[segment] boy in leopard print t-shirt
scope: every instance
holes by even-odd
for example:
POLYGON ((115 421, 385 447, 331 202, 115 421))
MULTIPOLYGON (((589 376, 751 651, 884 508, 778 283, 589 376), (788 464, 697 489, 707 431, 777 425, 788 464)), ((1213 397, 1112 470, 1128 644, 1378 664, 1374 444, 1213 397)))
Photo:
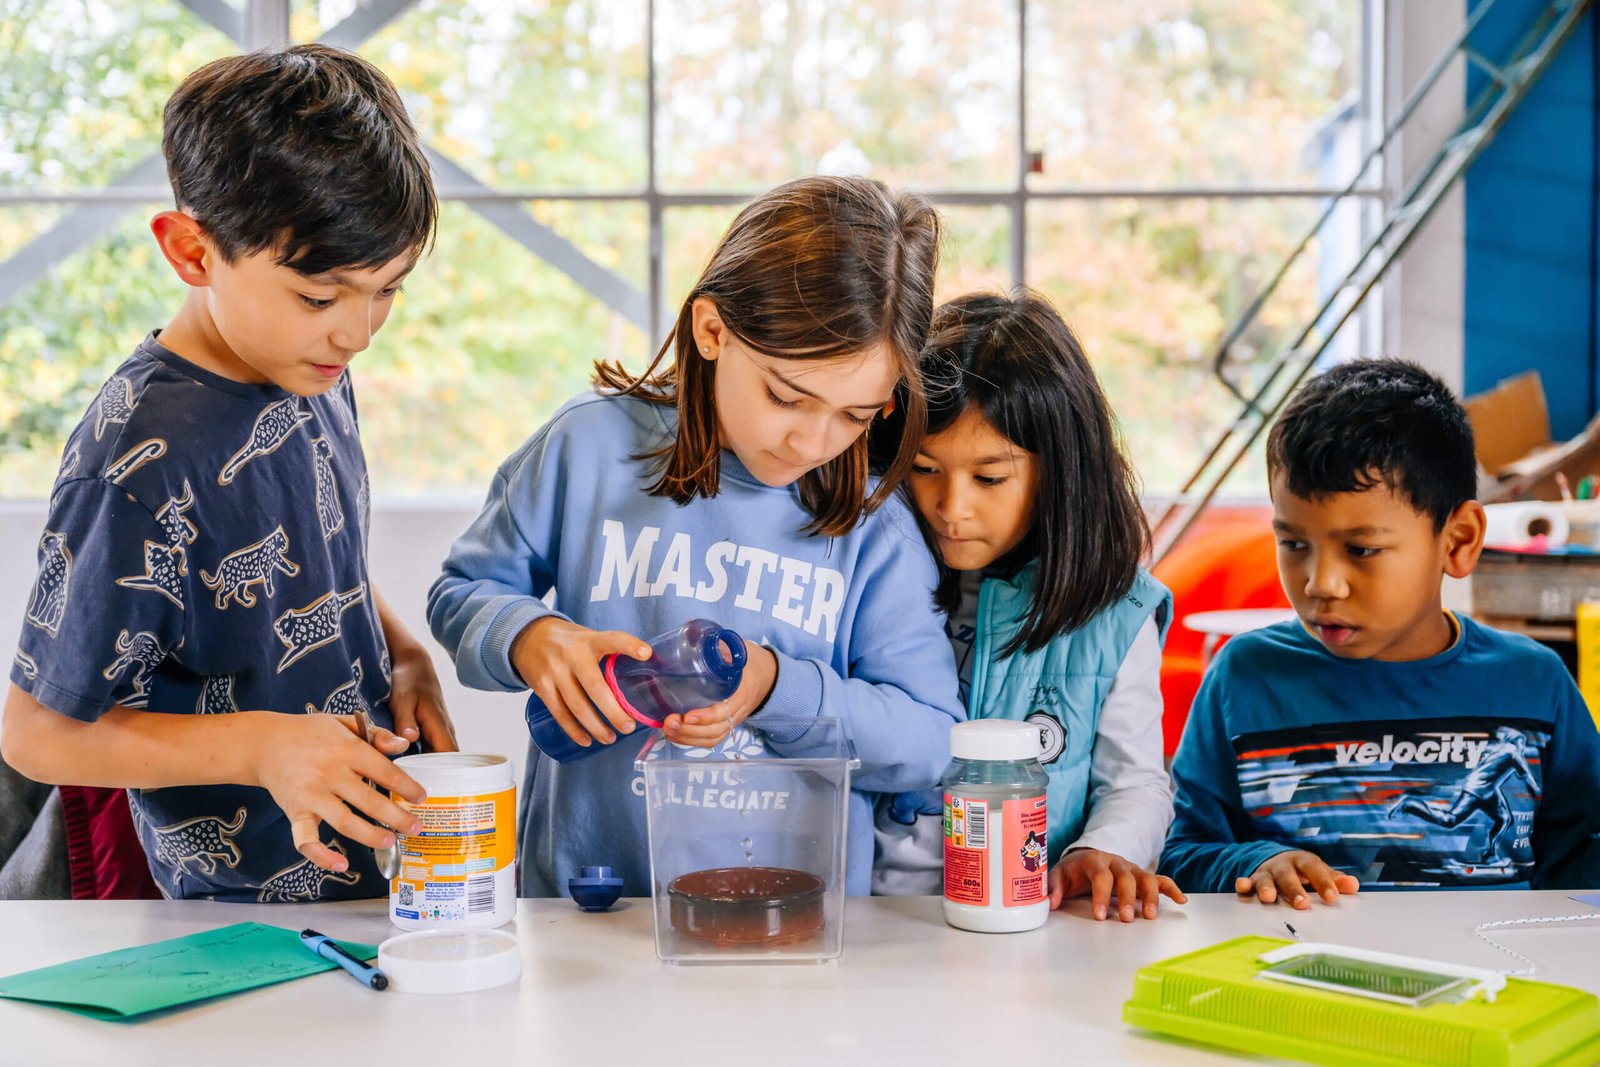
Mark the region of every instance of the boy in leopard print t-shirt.
POLYGON ((368 576, 368 479, 348 364, 385 319, 399 285, 431 238, 436 206, 426 160, 393 86, 365 60, 323 45, 220 59, 190 76, 167 106, 163 143, 178 209, 157 214, 151 230, 189 293, 169 325, 147 336, 109 378, 70 436, 52 495, 0 735, 8 763, 40 781, 129 788, 134 820, 160 888, 170 897, 284 901, 384 895, 371 850, 393 839, 375 820, 405 832, 414 822, 386 793, 421 799, 421 789, 387 759, 417 740, 435 749, 455 747, 427 652, 387 610, 368 576), (365 744, 352 726, 358 712, 380 727, 365 744))

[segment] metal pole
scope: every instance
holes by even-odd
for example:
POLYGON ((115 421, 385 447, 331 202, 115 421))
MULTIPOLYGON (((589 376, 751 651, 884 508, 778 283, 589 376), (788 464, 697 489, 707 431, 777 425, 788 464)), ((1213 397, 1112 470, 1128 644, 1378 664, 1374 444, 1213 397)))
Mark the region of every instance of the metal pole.
POLYGON ((243 39, 242 44, 246 51, 269 48, 276 49, 286 48, 291 44, 290 33, 290 0, 249 0, 244 14, 243 39))
POLYGON ((663 214, 657 174, 655 33, 656 23, 655 0, 646 0, 645 15, 645 97, 646 179, 644 195, 648 218, 648 313, 651 333, 647 336, 647 355, 653 355, 667 327, 664 317, 665 289, 663 214))

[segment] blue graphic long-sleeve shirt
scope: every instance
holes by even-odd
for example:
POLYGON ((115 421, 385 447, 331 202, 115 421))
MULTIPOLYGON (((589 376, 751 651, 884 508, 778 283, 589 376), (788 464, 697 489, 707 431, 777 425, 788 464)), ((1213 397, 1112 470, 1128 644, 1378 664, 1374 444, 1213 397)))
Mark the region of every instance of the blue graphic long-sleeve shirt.
POLYGON ((1189 891, 1229 892, 1267 858, 1288 849, 1308 850, 1368 888, 1570 888, 1600 886, 1600 735, 1574 683, 1556 654, 1521 636, 1505 634, 1461 617, 1459 637, 1449 649, 1425 660, 1406 662, 1340 659, 1294 621, 1232 638, 1209 668, 1191 711, 1172 769, 1176 813, 1159 868, 1189 891))
MULTIPOLYGON (((906 505, 897 496, 838 538, 811 534, 796 486, 768 487, 750 475, 730 452, 722 452, 718 493, 683 505, 647 492, 653 464, 639 458, 668 442, 675 429, 675 411, 637 399, 588 395, 570 402, 500 466, 480 515, 454 545, 428 600, 432 631, 452 655, 462 682, 478 689, 515 692, 527 689, 510 662, 511 643, 528 624, 553 611, 541 598, 553 589, 558 614, 592 630, 625 630, 646 641, 695 617, 709 618, 774 651, 780 669, 767 703, 716 750, 734 758, 819 755, 818 742, 835 735, 806 728, 821 715, 844 720, 861 759, 848 809, 847 892, 868 893, 873 850, 872 803, 878 793, 928 788, 936 783, 949 759, 949 727, 963 717, 948 643, 931 596, 936 570, 906 505)), ((567 882, 584 864, 610 864, 631 896, 651 894, 643 778, 634 765, 650 731, 639 730, 580 762, 563 765, 529 747, 519 845, 523 894, 564 896, 567 882)), ((704 807, 777 806, 782 800, 747 789, 709 790, 704 807)))
MULTIPOLYGON (((160 344, 153 332, 109 378, 68 440, 39 547, 39 564, 10 678, 44 706, 81 721, 94 721, 115 705, 171 714, 225 714, 244 709, 298 714, 370 711, 378 724, 390 727, 388 654, 367 576, 367 475, 348 374, 328 394, 304 399, 275 386, 238 383, 196 367, 160 344)), ((323 829, 323 840, 349 857, 347 872, 317 869, 296 852, 285 815, 264 788, 218 785, 130 791, 134 819, 160 888, 170 897, 270 901, 372 897, 388 892, 367 848, 323 829)))

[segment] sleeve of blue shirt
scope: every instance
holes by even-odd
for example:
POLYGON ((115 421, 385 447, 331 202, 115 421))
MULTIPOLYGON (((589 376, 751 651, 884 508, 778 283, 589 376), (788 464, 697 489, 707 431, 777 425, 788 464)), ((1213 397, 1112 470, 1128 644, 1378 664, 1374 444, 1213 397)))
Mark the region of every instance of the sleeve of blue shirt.
POLYGON ((192 595, 194 568, 185 566, 189 578, 184 581, 172 556, 165 531, 145 507, 117 485, 96 477, 64 482, 53 495, 39 549, 39 568, 27 607, 11 678, 42 705, 81 721, 94 721, 116 704, 144 707, 144 685, 151 671, 182 643, 186 615, 181 602, 192 595))
POLYGON ((1234 892, 1236 879, 1249 876, 1264 860, 1291 847, 1270 841, 1252 840, 1238 784, 1237 758, 1229 739, 1226 715, 1228 676, 1232 659, 1226 646, 1208 669, 1191 708, 1172 768, 1174 788, 1174 818, 1158 868, 1188 892, 1234 892))
MULTIPOLYGON (((811 720, 823 713, 845 720, 862 766, 852 787, 872 793, 927 789, 937 784, 950 758, 949 728, 964 717, 954 665, 940 615, 931 600, 937 572, 903 503, 897 496, 884 505, 884 514, 878 516, 872 554, 853 574, 847 609, 851 615, 852 636, 847 677, 819 660, 797 659, 778 652, 779 678, 765 705, 749 722, 759 730, 764 718, 811 720)), ((790 758, 810 755, 810 741, 804 732, 788 726, 783 732, 763 731, 773 749, 790 758)))
POLYGON ((1561 666, 1556 683, 1556 728, 1547 752, 1551 760, 1543 775, 1543 791, 1533 832, 1533 847, 1537 865, 1531 886, 1536 889, 1590 889, 1600 886, 1600 735, 1578 689, 1561 666))
POLYGON ((484 508, 453 545, 439 577, 430 589, 427 610, 431 631, 455 661, 460 681, 469 687, 490 691, 519 691, 527 687, 510 663, 510 648, 517 635, 534 619, 557 613, 540 599, 555 585, 555 561, 547 558, 547 546, 559 543, 565 476, 560 464, 544 464, 549 425, 503 464, 492 482, 484 508), (533 479, 515 477, 522 464, 534 464, 541 477, 533 479), (525 530, 540 531, 538 547, 525 530))

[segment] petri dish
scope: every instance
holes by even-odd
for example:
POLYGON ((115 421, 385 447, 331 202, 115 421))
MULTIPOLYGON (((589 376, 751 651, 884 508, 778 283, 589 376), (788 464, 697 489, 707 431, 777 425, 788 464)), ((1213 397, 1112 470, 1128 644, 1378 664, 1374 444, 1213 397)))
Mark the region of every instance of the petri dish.
POLYGON ((668 886, 670 922, 682 936, 727 945, 784 945, 803 941, 816 935, 824 928, 824 881, 815 875, 790 868, 751 866, 702 869, 676 878, 668 886))

